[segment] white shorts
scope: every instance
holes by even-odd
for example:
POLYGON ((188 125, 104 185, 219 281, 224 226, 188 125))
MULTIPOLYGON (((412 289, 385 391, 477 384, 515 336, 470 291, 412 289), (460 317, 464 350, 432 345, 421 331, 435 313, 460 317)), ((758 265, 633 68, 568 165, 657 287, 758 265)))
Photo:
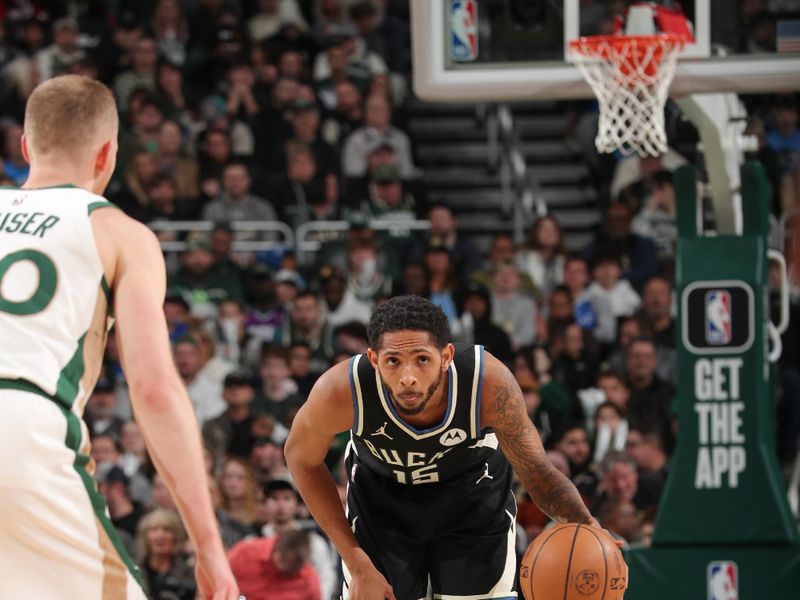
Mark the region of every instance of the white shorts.
POLYGON ((82 421, 50 399, 34 393, 12 389, 0 389, 0 600, 29 598, 39 600, 144 600, 146 596, 132 573, 135 567, 123 549, 107 514, 105 504, 86 469, 89 458, 79 452, 87 438, 82 421))

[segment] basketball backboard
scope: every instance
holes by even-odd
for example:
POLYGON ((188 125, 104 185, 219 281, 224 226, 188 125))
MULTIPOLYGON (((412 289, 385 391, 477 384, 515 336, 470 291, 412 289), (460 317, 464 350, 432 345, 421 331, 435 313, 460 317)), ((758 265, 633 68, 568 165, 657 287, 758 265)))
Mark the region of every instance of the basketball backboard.
MULTIPOLYGON (((622 0, 411 0, 415 92, 423 99, 447 101, 484 101, 589 98, 592 93, 571 61, 567 50, 569 41, 583 35, 610 33, 614 15, 633 2, 622 0)), ((731 91, 741 93, 800 91, 800 2, 792 0, 684 0, 683 10, 694 31, 695 41, 683 50, 670 95, 679 96, 695 93, 731 91), (776 8, 771 12, 751 12, 758 5, 776 8)))

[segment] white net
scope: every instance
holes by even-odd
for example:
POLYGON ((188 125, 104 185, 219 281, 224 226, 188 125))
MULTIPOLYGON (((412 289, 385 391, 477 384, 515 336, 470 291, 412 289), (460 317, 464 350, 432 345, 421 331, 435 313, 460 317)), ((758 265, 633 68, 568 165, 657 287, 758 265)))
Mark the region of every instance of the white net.
POLYGON ((641 156, 659 156, 667 151, 667 141, 664 126, 664 109, 670 84, 674 75, 679 53, 684 43, 675 36, 663 34, 644 36, 599 36, 574 40, 570 44, 574 60, 597 97, 600 109, 596 146, 600 152, 608 153, 618 150, 625 156, 637 153, 641 156))

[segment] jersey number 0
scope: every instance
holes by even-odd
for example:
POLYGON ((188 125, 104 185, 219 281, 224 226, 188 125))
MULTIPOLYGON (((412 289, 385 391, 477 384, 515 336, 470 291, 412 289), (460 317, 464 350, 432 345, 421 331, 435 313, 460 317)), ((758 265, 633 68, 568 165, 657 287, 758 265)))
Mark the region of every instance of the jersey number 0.
POLYGON ((30 249, 25 249, 6 255, 0 262, 0 312, 4 312, 19 316, 28 316, 42 311, 47 307, 54 297, 57 285, 57 272, 55 264, 48 256, 36 250, 30 249), (10 300, 2 295, 2 285, 3 279, 10 268, 21 261, 30 261, 38 270, 38 285, 29 298, 19 301, 10 300))

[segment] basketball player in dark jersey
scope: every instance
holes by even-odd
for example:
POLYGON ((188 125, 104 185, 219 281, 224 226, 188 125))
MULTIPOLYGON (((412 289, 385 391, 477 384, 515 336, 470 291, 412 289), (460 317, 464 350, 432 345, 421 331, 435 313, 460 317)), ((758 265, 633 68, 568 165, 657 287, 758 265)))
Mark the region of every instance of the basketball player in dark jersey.
POLYGON ((446 316, 437 306, 417 296, 402 296, 389 301, 375 310, 368 328, 369 352, 332 367, 320 378, 295 419, 286 446, 286 458, 296 484, 313 516, 331 539, 342 557, 345 579, 343 597, 352 600, 418 600, 426 597, 430 585, 434 599, 516 599, 515 504, 511 489, 512 468, 539 507, 556 521, 585 523, 598 527, 572 483, 549 463, 538 434, 526 412, 521 390, 509 370, 480 346, 453 346, 446 316), (335 435, 350 428, 352 434, 345 458, 348 476, 347 510, 345 515, 324 458, 335 435))

